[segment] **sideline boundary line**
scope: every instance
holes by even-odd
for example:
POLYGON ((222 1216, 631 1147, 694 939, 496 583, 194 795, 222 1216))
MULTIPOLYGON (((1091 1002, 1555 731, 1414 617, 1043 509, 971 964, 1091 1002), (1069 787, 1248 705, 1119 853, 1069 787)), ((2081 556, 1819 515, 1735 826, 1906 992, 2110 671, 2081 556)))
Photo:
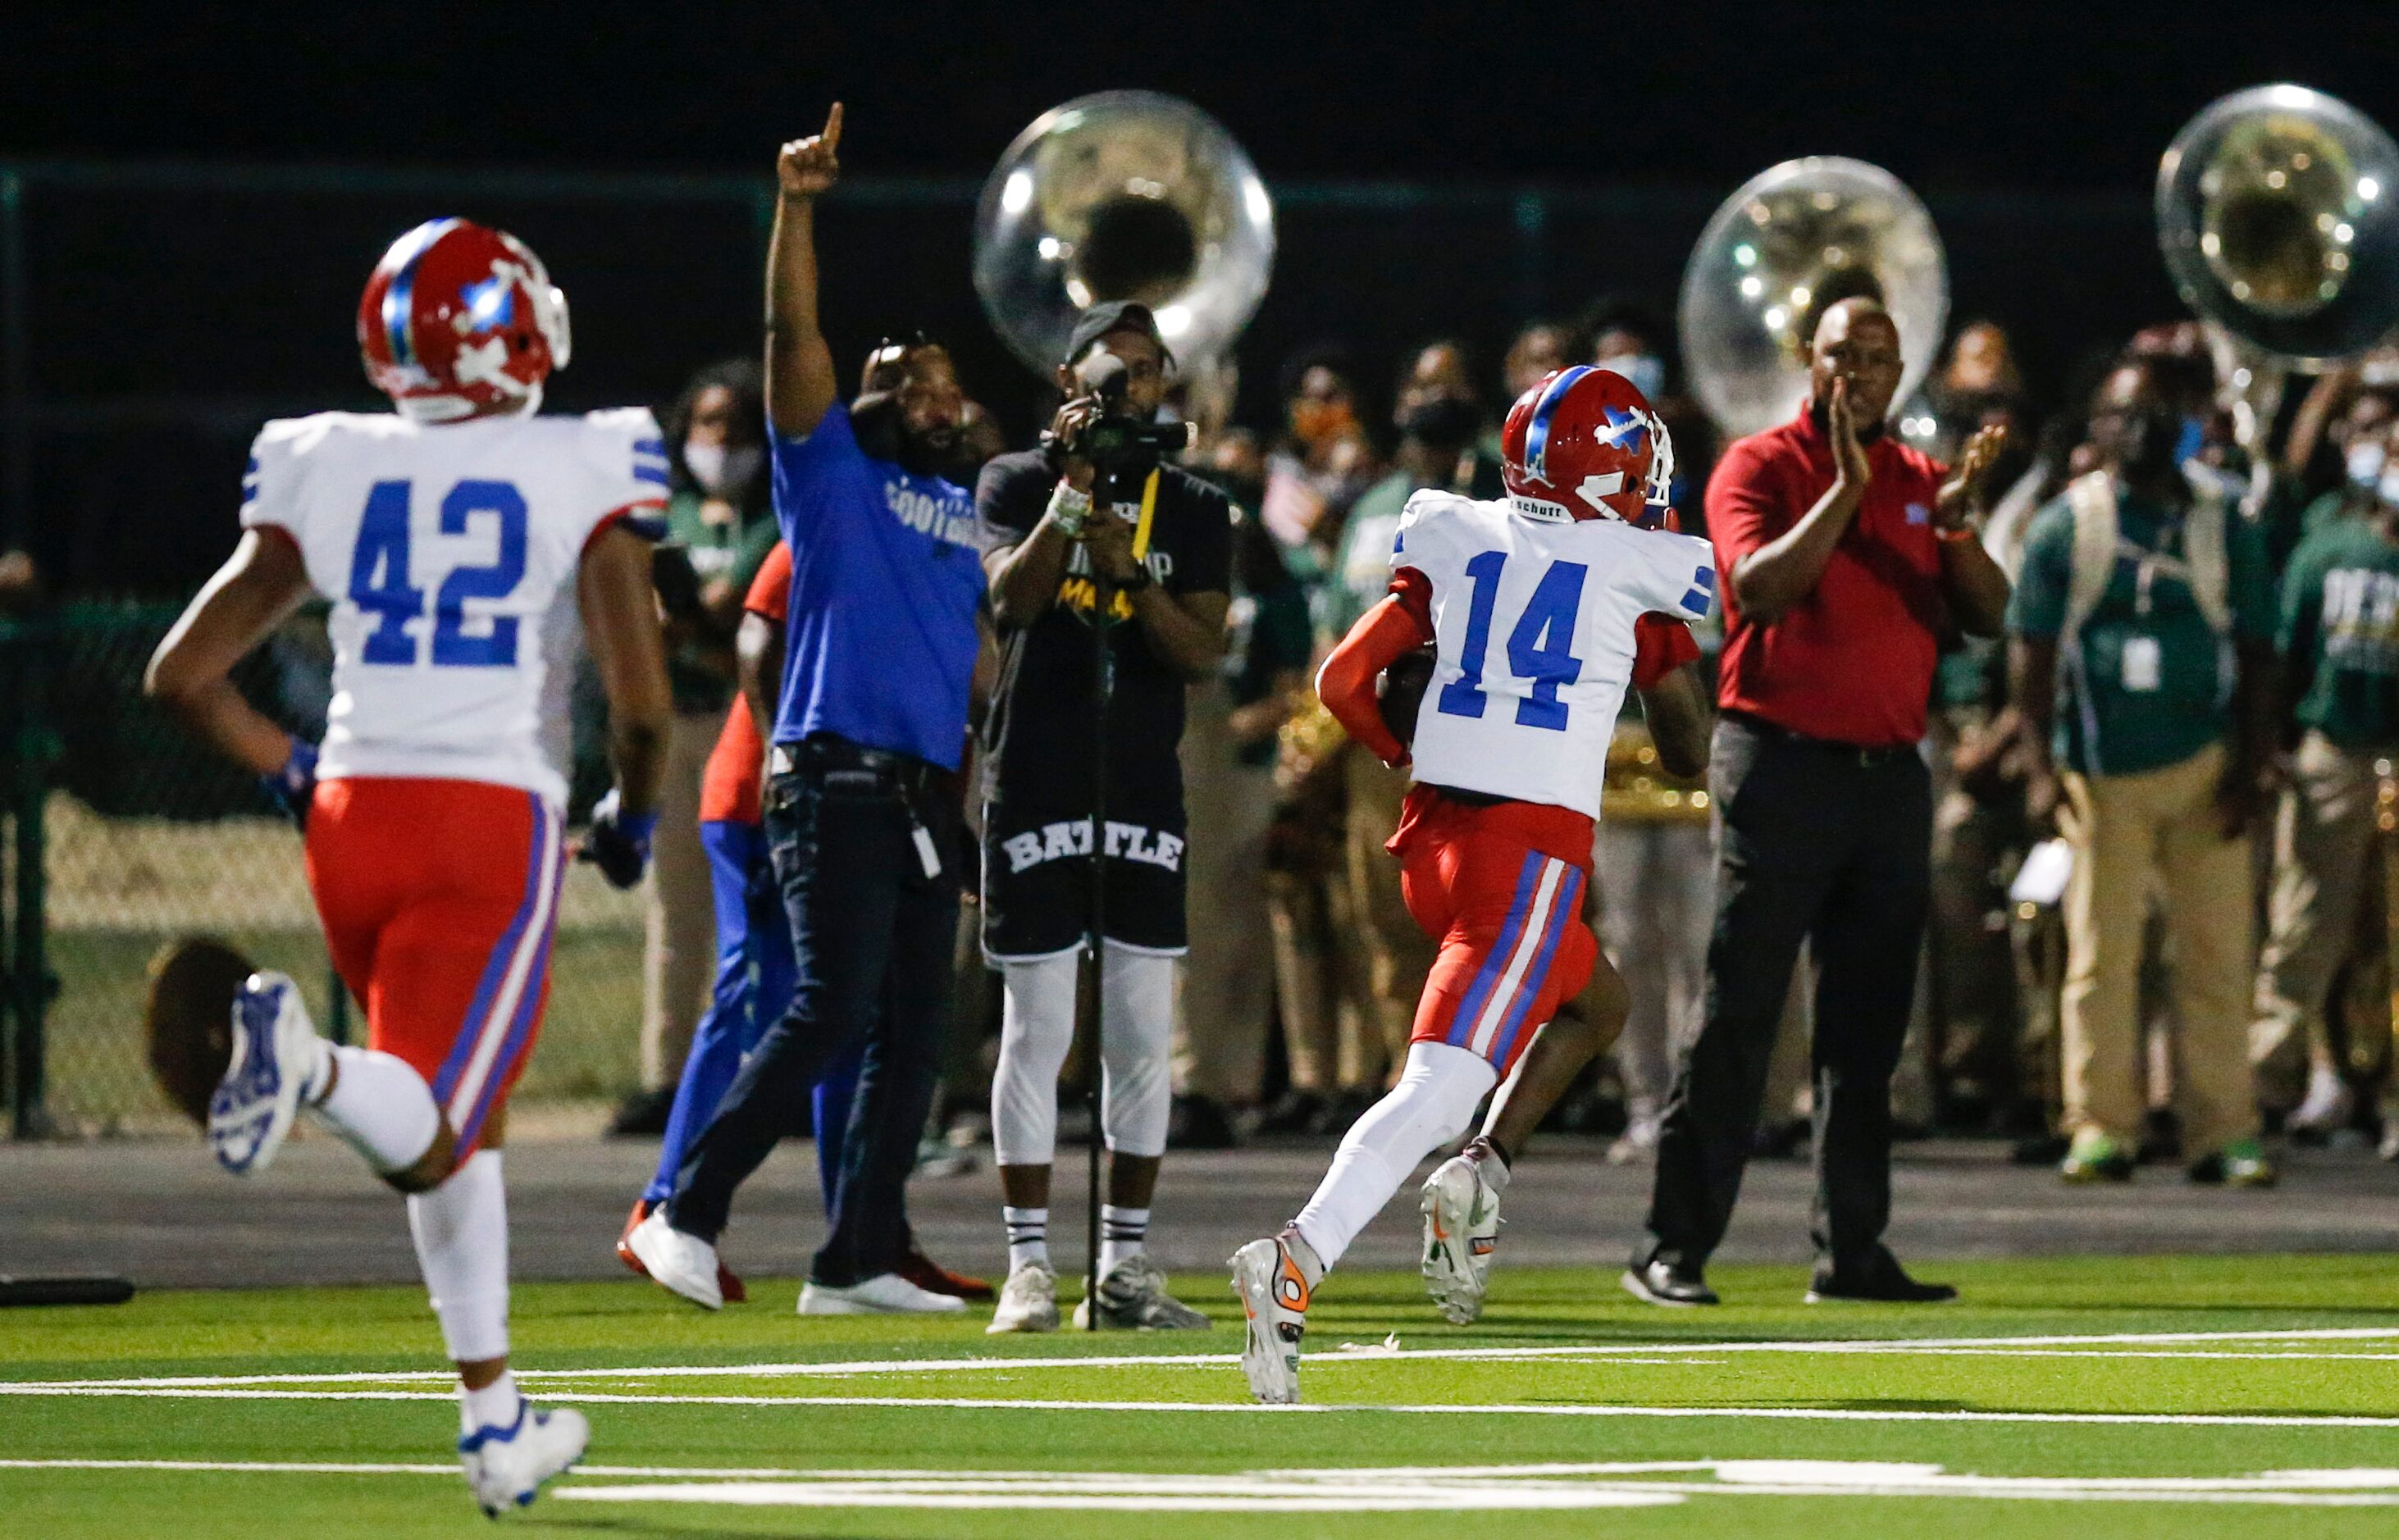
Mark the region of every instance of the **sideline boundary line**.
MULTIPOLYGON (((2128 1360, 2190 1358, 2377 1362, 2399 1359, 2399 1353, 2200 1353, 2080 1351, 2103 1347, 2218 1344, 2399 1341, 2399 1328, 2323 1328, 2196 1332, 2069 1334, 2013 1337, 1790 1340, 1468 1347, 1321 1349, 1307 1357, 1308 1368, 1412 1360, 1507 1361, 1562 1359, 1670 1363, 1696 1357, 1737 1354, 2086 1357, 2128 1360)), ((1238 1353, 905 1358, 721 1365, 665 1365, 585 1369, 516 1369, 519 1381, 551 1385, 597 1379, 842 1378, 1065 1368, 1226 1367, 1240 1363, 1238 1353)), ((446 1385, 454 1378, 448 1371, 400 1371, 202 1376, 111 1377, 89 1380, 0 1381, 0 1395, 222 1389, 273 1386, 446 1385)))
MULTIPOLYGON (((1267 1406, 1251 1402, 1027 1399, 939 1397, 672 1395, 569 1392, 557 1398, 561 1404, 933 1410, 1283 1414, 1364 1413, 1448 1416, 1533 1416, 1636 1419, 1713 1419, 1878 1423, 1938 1423, 2202 1427, 2399 1429, 2399 1417, 2352 1414, 2175 1413, 1770 1407, 1662 1407, 1632 1405, 1307 1403, 1267 1406)), ((323 1388, 212 1387, 175 1388, 16 1385, 0 1386, 0 1395, 184 1399, 454 1402, 453 1392, 323 1388)))

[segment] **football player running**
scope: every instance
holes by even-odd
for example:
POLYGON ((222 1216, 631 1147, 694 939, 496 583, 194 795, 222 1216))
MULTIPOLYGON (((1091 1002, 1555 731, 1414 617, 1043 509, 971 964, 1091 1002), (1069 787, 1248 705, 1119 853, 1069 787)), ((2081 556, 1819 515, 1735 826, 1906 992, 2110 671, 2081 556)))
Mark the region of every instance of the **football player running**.
POLYGON ((569 358, 566 304, 530 250, 502 232, 449 218, 422 224, 392 244, 368 281, 357 321, 367 372, 397 413, 329 412, 267 424, 255 441, 244 483, 239 546, 170 630, 151 663, 145 687, 217 749, 260 774, 305 827, 306 869, 335 968, 368 1015, 367 1047, 336 1046, 317 1035, 290 978, 253 973, 234 1000, 232 1057, 207 1111, 208 1137, 218 1162, 239 1176, 265 1169, 304 1108, 347 1142, 406 1200, 410 1233, 463 1397, 459 1453, 475 1499, 490 1515, 526 1503, 582 1454, 590 1429, 576 1411, 529 1407, 508 1371, 508 1233, 500 1151, 508 1096, 541 1025, 562 876, 568 691, 584 640, 607 692, 614 780, 580 852, 619 888, 636 884, 646 863, 671 700, 650 576, 650 544, 667 478, 662 442, 646 409, 538 417, 544 380, 569 358), (227 678, 233 666, 313 592, 332 601, 333 694, 322 746, 297 739, 248 704, 227 678))
POLYGON ((1667 767, 1690 774, 1705 764, 1706 710, 1687 663, 1698 655, 1686 623, 1707 613, 1715 575, 1708 543, 1674 533, 1664 502, 1674 463, 1667 431, 1638 390, 1616 372, 1579 366, 1550 374, 1517 399, 1503 426, 1504 501, 1484 502, 1427 490, 1411 497, 1400 524, 1390 594, 1358 622, 1321 668, 1319 695, 1353 737, 1394 767, 1413 763, 1414 781, 1392 841, 1410 912, 1439 943, 1399 1083, 1349 1130, 1315 1195, 1281 1234, 1249 1243, 1230 1260, 1249 1324, 1242 1368, 1260 1401, 1297 1400, 1299 1347, 1312 1290, 1422 1158, 1464 1132, 1485 1094, 1501 1087, 1479 1137, 1423 1185, 1424 1277, 1434 1300, 1452 1321, 1471 1321, 1483 1302, 1510 1161, 1580 1070, 1611 1042, 1624 1017, 1624 990, 1582 916, 1609 742, 1628 684, 1637 689, 1667 767), (1398 669, 1378 704, 1377 679, 1429 642, 1434 656, 1419 710, 1401 703, 1398 669), (1597 975, 1593 1020, 1553 1016, 1597 975))

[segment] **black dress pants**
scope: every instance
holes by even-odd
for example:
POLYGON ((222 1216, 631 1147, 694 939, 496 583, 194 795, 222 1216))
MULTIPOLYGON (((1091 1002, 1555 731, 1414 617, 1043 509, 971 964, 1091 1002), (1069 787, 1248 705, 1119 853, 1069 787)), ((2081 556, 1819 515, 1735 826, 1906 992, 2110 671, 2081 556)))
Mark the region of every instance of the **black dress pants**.
POLYGON ((847 1287, 899 1268, 909 1243, 903 1196, 937 1084, 947 1027, 959 886, 955 869, 928 874, 918 830, 938 853, 956 850, 955 788, 927 794, 922 763, 860 751, 837 739, 814 738, 790 751, 796 763, 768 780, 764 812, 771 858, 794 940, 796 989, 786 1014, 764 1033, 708 1126, 690 1146, 665 1209, 674 1228, 713 1242, 725 1227, 734 1192, 776 1146, 825 1068, 857 1041, 865 1045, 845 1141, 830 1234, 812 1262, 813 1282, 847 1287))
POLYGON ((1804 738, 1731 712, 1715 728, 1710 782, 1722 819, 1716 915, 1709 950, 1704 1022, 1663 1113, 1647 1232, 1633 1260, 1701 1266, 1724 1238, 1759 1117, 1771 1050, 1801 941, 1810 942, 1817 979, 1812 1053, 1816 1178, 1811 1233, 1821 1263, 1846 1274, 1876 1259, 1890 1215, 1891 1083, 1908 1020, 1929 901, 1931 798, 1928 771, 1914 749, 1870 750, 1804 738))

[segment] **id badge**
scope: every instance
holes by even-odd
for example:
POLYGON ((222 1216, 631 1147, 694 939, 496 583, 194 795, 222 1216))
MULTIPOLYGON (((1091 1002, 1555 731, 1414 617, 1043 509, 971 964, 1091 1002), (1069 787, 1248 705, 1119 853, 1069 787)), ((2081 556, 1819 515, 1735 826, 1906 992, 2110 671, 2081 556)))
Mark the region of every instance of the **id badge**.
POLYGON ((941 874, 942 868, 939 851, 929 831, 922 823, 912 820, 912 840, 927 880, 937 879, 941 874))
POLYGON ((2124 642, 2121 656, 2121 686, 2127 693, 2150 693, 2160 689, 2162 682, 2162 648, 2157 639, 2149 636, 2132 636, 2124 642))

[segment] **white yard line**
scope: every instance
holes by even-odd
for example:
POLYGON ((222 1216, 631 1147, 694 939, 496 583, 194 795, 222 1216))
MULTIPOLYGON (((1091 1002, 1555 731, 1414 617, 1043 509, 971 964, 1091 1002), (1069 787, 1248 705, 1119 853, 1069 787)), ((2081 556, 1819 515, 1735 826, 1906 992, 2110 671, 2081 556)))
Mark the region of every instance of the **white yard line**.
MULTIPOLYGON (((1371 1413, 1446 1416, 1530 1416, 1639 1419, 1710 1419, 1885 1423, 1972 1423, 2162 1426, 2399 1429, 2399 1417, 2333 1414, 2195 1414, 1837 1409, 1832 1408, 1659 1407, 1632 1405, 1307 1403, 1294 1406, 1260 1406, 1250 1402, 854 1396, 659 1395, 567 1391, 556 1398, 574 1405, 709 1406, 1187 1413, 1371 1413)), ((0 1396, 309 1401, 451 1401, 454 1396, 446 1390, 413 1391, 329 1387, 169 1387, 0 1384, 0 1396)))
MULTIPOLYGON (((1739 1354, 1870 1356, 1877 1355, 2355 1359, 2364 1363, 2399 1358, 2399 1354, 2360 1353, 2298 1354, 2046 1351, 2227 1343, 2372 1342, 2399 1340, 2399 1328, 2326 1328, 2203 1332, 2125 1333, 1967 1338, 1851 1339, 1573 1344, 1475 1347, 1319 1349, 1308 1355, 1308 1368, 1407 1360, 1498 1361, 1586 1358, 1660 1364, 1688 1357, 1739 1354)), ((658 1365, 620 1368, 515 1370, 518 1380, 539 1383, 705 1378, 870 1377, 1067 1368, 1222 1367, 1239 1363, 1236 1354, 1127 1355, 902 1358, 718 1365, 658 1365)), ((454 1376, 445 1370, 205 1376, 125 1377, 84 1381, 0 1382, 0 1395, 37 1393, 44 1390, 194 1389, 270 1385, 447 1384, 454 1376)))
MULTIPOLYGON (((1657 1506, 1698 1497, 1920 1498, 2347 1507, 2399 1506, 2399 1469, 2283 1470, 2256 1476, 2099 1478, 1954 1474, 1931 1465, 1799 1460, 1735 1460, 1462 1466, 1324 1467, 1218 1474, 586 1466, 555 1492, 563 1500, 788 1507, 1258 1512, 1558 1509, 1657 1506), (637 1481, 629 1485, 594 1484, 593 1478, 637 1481)), ((0 1470, 453 1476, 449 1464, 41 1459, 0 1459, 0 1470)))

